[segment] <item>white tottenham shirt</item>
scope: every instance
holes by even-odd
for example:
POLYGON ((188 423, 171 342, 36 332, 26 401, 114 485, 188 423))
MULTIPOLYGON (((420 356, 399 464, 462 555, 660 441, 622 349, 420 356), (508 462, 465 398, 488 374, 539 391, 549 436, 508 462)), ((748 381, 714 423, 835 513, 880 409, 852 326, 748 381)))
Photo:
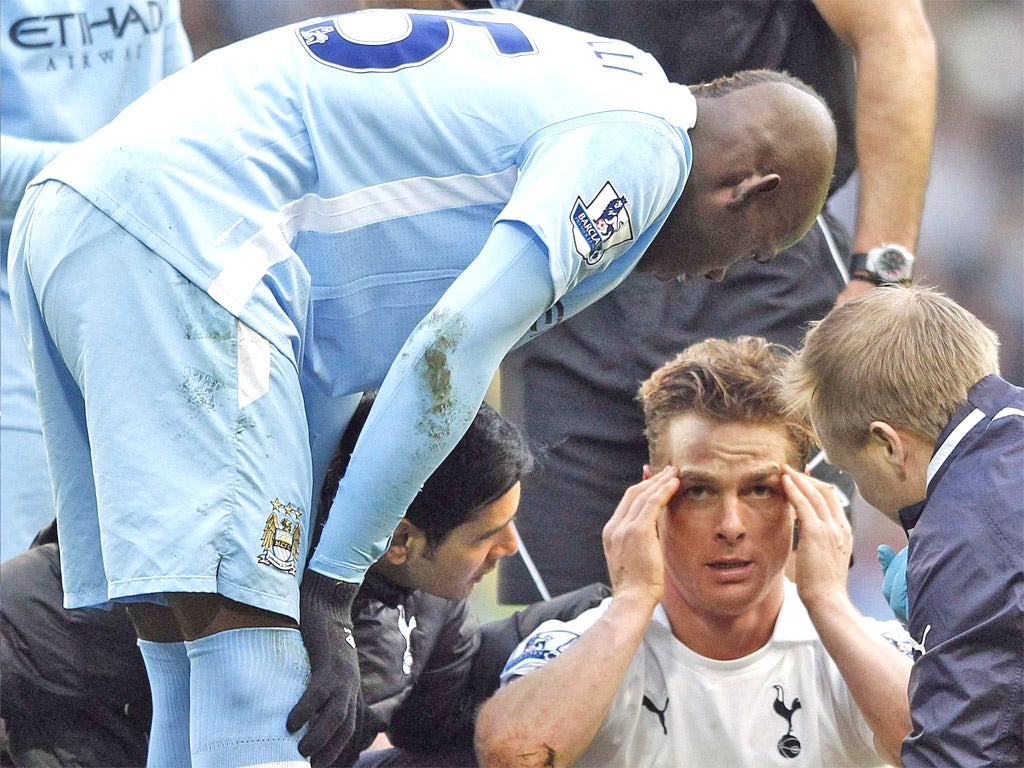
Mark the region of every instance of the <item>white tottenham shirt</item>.
MULTIPOLYGON (((663 606, 656 607, 654 617, 597 734, 576 766, 631 766, 765 768, 772 766, 885 766, 873 747, 873 737, 836 665, 826 651, 792 583, 787 581, 785 598, 772 637, 764 647, 743 658, 727 661, 711 660, 695 653, 673 637, 663 606)), ((502 685, 543 665, 563 652, 607 610, 611 598, 569 622, 547 621, 517 647, 502 673, 502 685)), ((899 623, 863 619, 908 656, 911 649, 909 637, 899 623)))

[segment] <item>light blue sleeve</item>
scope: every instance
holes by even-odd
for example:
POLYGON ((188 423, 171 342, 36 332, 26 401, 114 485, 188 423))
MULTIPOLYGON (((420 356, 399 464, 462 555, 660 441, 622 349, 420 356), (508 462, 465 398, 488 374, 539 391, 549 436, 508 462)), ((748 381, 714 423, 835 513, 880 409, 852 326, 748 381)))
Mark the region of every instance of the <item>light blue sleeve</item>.
POLYGON ((511 347, 555 300, 547 251, 529 229, 517 223, 497 223, 480 254, 459 277, 409 337, 386 376, 341 483, 310 568, 324 575, 347 582, 360 582, 364 573, 385 551, 393 531, 420 487, 467 431, 504 356, 511 347))
POLYGON ((9 219, 13 217, 29 183, 40 170, 63 149, 70 144, 62 142, 40 141, 3 134, 0 138, 3 148, 0 154, 0 199, 2 199, 2 218, 9 219))
POLYGON ((618 111, 564 121, 533 136, 520 162, 520 175, 511 198, 499 219, 526 222, 549 248, 551 277, 559 299, 582 283, 607 271, 670 211, 681 194, 689 173, 689 141, 686 135, 660 118, 638 113, 618 111), (608 228, 598 238, 593 231, 601 220, 608 228), (604 222, 613 201, 621 206, 609 220, 604 222))

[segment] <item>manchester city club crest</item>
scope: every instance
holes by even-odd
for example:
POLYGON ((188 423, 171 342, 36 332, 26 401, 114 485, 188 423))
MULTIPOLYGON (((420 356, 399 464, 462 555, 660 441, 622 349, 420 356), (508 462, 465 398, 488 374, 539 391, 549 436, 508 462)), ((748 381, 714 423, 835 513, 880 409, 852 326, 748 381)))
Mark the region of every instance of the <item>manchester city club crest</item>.
POLYGON ((628 208, 628 199, 617 192, 610 181, 606 181, 602 188, 589 204, 584 204, 582 198, 577 197, 570 216, 575 249, 587 265, 592 266, 598 263, 607 249, 632 240, 633 236, 628 208))
POLYGON ((295 574, 301 545, 302 528, 300 521, 303 514, 301 509, 290 504, 282 504, 277 498, 271 502, 271 512, 266 521, 262 537, 262 551, 257 559, 260 564, 271 566, 290 574, 295 574))

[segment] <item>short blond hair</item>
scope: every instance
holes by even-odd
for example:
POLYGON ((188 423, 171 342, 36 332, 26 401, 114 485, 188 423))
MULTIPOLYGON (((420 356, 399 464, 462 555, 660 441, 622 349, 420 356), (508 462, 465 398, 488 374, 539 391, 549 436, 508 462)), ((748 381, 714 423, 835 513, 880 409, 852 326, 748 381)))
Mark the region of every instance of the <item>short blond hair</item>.
POLYGON ((884 286, 837 307, 807 331, 802 349, 793 357, 782 382, 786 399, 792 409, 808 417, 822 436, 859 449, 867 439, 870 422, 883 421, 908 430, 927 441, 935 442, 957 408, 967 400, 968 390, 983 377, 999 372, 998 353, 999 341, 995 333, 949 297, 932 288, 917 286, 884 286))
POLYGON ((792 351, 784 346, 770 343, 760 337, 742 336, 733 341, 710 339, 692 345, 655 371, 640 387, 638 397, 643 407, 651 463, 658 468, 659 457, 658 449, 664 434, 675 417, 689 413, 711 422, 778 425, 787 429, 792 437, 792 461, 801 468, 807 463, 813 444, 811 426, 803 415, 791 412, 782 396, 780 378, 792 351))

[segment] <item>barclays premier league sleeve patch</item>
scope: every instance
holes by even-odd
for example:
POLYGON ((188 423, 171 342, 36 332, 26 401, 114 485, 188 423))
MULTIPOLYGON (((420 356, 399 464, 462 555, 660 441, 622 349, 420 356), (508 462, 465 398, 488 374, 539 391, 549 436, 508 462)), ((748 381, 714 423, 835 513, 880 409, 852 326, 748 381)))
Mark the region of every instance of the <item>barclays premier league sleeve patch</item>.
POLYGON ((627 198, 617 192, 610 181, 606 181, 602 188, 589 204, 584 204, 582 198, 577 197, 570 216, 575 250, 588 266, 594 266, 600 261, 605 251, 614 246, 631 241, 634 237, 629 214, 627 198))
POLYGON ((529 637, 518 646, 509 659, 500 675, 503 683, 515 678, 526 674, 543 665, 560 654, 580 636, 578 633, 563 629, 556 629, 545 631, 539 631, 529 637))

